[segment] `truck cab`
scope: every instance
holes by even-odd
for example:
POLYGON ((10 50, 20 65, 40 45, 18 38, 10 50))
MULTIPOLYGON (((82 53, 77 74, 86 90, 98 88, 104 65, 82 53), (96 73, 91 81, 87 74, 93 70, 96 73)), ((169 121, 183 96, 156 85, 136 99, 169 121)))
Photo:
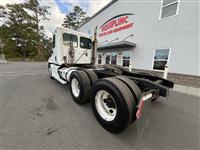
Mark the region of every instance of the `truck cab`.
POLYGON ((49 58, 49 62, 59 65, 66 64, 90 64, 92 60, 91 58, 92 56, 92 41, 91 36, 87 35, 87 34, 64 28, 58 27, 53 34, 53 47, 51 57, 49 58))

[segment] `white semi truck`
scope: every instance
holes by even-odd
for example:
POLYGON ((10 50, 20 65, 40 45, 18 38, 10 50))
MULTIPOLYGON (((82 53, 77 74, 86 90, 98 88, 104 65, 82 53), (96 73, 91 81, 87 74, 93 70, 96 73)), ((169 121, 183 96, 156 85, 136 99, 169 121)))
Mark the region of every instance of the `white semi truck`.
POLYGON ((68 84, 72 98, 77 104, 81 105, 90 101, 93 112, 98 122, 108 131, 114 133, 119 133, 125 130, 127 126, 141 117, 144 101, 151 100, 156 100, 159 96, 168 97, 169 93, 168 87, 173 89, 174 83, 165 79, 161 78, 150 72, 132 72, 120 66, 114 65, 105 65, 99 68, 95 65, 96 59, 97 48, 96 31, 93 38, 93 39, 87 34, 63 28, 57 28, 53 34, 53 48, 48 63, 49 76, 63 84, 68 84))

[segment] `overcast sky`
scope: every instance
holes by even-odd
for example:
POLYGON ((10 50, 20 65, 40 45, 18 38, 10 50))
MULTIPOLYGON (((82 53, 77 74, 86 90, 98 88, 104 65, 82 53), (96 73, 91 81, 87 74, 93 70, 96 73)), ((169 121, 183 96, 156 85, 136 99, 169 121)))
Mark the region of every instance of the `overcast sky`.
MULTIPOLYGON (((72 10, 73 6, 77 5, 81 7, 87 14, 87 16, 91 16, 107 4, 112 0, 39 0, 39 2, 43 5, 47 5, 51 7, 49 11, 50 11, 51 15, 49 16, 48 16, 50 20, 43 21, 41 24, 45 27, 46 33, 46 35, 51 36, 56 27, 61 26, 62 22, 63 24, 63 19, 65 15, 66 14, 72 10)), ((0 0, 0 4, 5 6, 6 4, 11 3, 18 3, 26 1, 24 0, 0 0)))

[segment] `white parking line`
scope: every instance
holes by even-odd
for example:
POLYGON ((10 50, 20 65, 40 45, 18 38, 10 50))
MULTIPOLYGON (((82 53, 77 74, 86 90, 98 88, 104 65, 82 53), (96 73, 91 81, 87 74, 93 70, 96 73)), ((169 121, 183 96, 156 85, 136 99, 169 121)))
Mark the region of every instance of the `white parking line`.
POLYGON ((17 72, 19 71, 15 72, 3 72, 0 74, 1 78, 3 75, 5 77, 14 76, 29 75, 33 75, 44 74, 45 72, 45 74, 49 72, 46 70, 38 70, 36 71, 25 71, 17 72))
POLYGON ((7 72, 3 72, 3 74, 19 74, 26 73, 24 74, 29 73, 36 73, 43 72, 47 72, 47 70, 37 70, 35 71, 26 71, 14 72, 15 71, 7 72))

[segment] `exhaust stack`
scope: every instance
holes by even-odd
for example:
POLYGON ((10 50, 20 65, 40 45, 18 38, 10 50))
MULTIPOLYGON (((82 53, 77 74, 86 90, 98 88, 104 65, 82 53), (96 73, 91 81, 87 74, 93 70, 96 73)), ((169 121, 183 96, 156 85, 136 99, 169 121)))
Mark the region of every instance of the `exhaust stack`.
POLYGON ((94 65, 96 65, 96 61, 97 49, 97 25, 95 28, 94 34, 94 38, 92 44, 92 65, 96 66, 94 65))

